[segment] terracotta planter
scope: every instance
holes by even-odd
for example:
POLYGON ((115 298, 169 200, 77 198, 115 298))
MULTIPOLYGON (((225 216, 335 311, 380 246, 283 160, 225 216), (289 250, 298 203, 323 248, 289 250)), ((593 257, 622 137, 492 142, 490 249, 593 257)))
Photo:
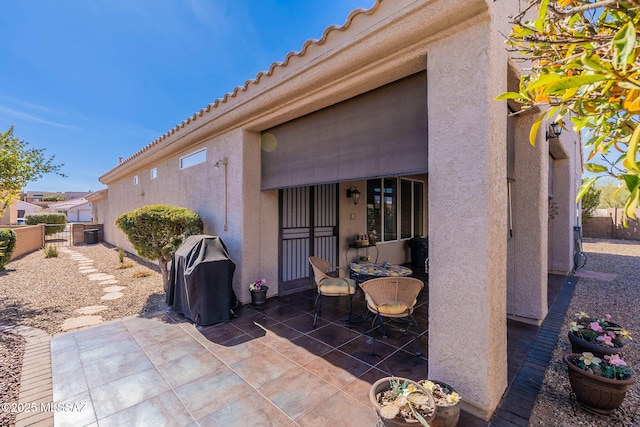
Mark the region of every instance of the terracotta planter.
MULTIPOLYGON (((437 406, 436 415, 434 419, 430 424, 431 427, 455 427, 458 422, 460 414, 460 402, 450 405, 444 406, 436 403, 437 406)), ((447 388, 454 392, 458 392, 454 388, 445 383, 440 381, 429 380, 435 383, 447 388)))
POLYGON ((267 298, 266 294, 267 294, 268 286, 264 286, 259 290, 250 291, 251 293, 252 305, 256 307, 262 307, 266 304, 267 298))
POLYGON ((427 391, 415 381, 400 377, 385 377, 375 382, 370 389, 369 395, 371 404, 372 404, 378 415, 379 423, 388 427, 392 427, 421 426, 420 422, 416 420, 406 420, 403 418, 398 417, 391 419, 387 419, 381 416, 380 413, 381 406, 378 400, 378 395, 383 392, 390 389, 390 380, 398 380, 403 382, 405 381, 416 386, 418 390, 430 397, 431 404, 434 409, 430 416, 425 417, 425 420, 429 423, 431 423, 435 417, 437 412, 435 401, 429 392, 427 391))
POLYGON ((563 356, 563 362, 567 365, 570 383, 573 391, 579 404, 587 410, 597 414, 608 415, 621 405, 624 399, 628 386, 632 384, 636 378, 632 377, 626 380, 618 380, 601 377, 581 369, 572 363, 573 358, 578 358, 582 355, 578 353, 573 353, 563 356))
POLYGON ((620 354, 623 350, 623 344, 620 340, 614 339, 612 341, 616 347, 611 347, 598 344, 587 341, 579 337, 570 331, 568 337, 571 343, 573 353, 577 353, 590 352, 601 358, 606 355, 620 354))

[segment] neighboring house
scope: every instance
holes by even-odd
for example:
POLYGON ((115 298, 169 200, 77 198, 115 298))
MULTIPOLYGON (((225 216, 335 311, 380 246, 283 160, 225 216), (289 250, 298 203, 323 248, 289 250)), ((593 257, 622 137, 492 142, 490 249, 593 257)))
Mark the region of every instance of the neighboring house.
POLYGON ((16 201, 17 213, 17 222, 22 223, 26 214, 30 213, 34 213, 42 211, 42 207, 20 200, 16 201))
POLYGON ((566 130, 560 137, 546 138, 546 126, 541 126, 535 148, 528 143, 529 130, 537 113, 509 114, 519 108, 493 98, 518 86, 518 63, 510 61, 503 40, 510 30, 509 17, 517 13, 517 2, 479 0, 378 1, 369 11, 352 11, 343 27, 329 27, 319 40, 306 42, 300 50, 182 122, 99 178, 108 188, 86 197, 94 204, 94 221, 104 224, 104 240, 116 246, 134 250, 114 221, 121 214, 145 205, 164 203, 191 208, 202 216, 207 234, 220 235, 237 266, 232 286, 241 302, 249 302, 248 284, 263 277, 269 285, 269 296, 286 294, 309 282, 308 256, 316 255, 346 267, 356 254, 348 249, 355 233, 378 231, 378 260, 401 264, 411 258, 406 242, 413 236, 429 236, 429 376, 454 384, 464 397, 465 409, 488 420, 507 386, 507 318, 540 325, 547 313, 547 279, 549 271, 567 273, 572 269, 572 230, 578 219, 575 196, 581 173, 579 136, 566 130), (357 205, 346 194, 357 189, 362 194, 357 205))
POLYGON ((66 214, 68 222, 92 222, 92 203, 83 198, 78 198, 80 199, 69 200, 50 204, 48 210, 55 212, 62 212, 66 214))
POLYGON ((34 191, 28 191, 21 194, 21 200, 46 208, 52 203, 56 202, 46 201, 44 200, 48 198, 56 197, 60 198, 64 200, 74 200, 83 198, 92 192, 56 192, 34 191))
POLYGON ((13 204, 9 206, 0 219, 0 225, 14 225, 23 223, 24 218, 25 214, 30 213, 42 211, 42 207, 28 203, 20 200, 16 200, 13 204))

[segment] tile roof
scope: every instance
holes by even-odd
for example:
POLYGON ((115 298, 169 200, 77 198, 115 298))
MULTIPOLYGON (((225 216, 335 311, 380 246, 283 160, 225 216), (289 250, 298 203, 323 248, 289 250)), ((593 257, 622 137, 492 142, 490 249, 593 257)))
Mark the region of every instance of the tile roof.
POLYGON ((350 27, 352 22, 355 17, 362 14, 367 15, 374 13, 382 0, 375 0, 375 4, 369 9, 358 8, 352 11, 348 16, 345 23, 341 26, 335 25, 331 25, 324 30, 321 39, 310 39, 304 42, 300 51, 288 53, 282 62, 276 62, 272 63, 267 72, 262 71, 258 73, 254 79, 245 81, 244 85, 236 87, 233 91, 216 100, 192 115, 126 159, 121 162, 110 171, 114 171, 125 165, 130 161, 144 153, 187 126, 190 123, 195 121, 220 105, 226 103, 232 98, 237 97, 239 93, 246 92, 251 84, 256 85, 264 78, 271 76, 277 68, 287 66, 293 57, 303 57, 311 45, 322 45, 333 31, 345 31, 350 27))

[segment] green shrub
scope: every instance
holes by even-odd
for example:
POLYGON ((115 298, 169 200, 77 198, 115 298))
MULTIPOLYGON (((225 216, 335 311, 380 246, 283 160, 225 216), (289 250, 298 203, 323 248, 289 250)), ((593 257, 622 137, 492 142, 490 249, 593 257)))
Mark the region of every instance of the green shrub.
POLYGON ((58 257, 59 253, 58 248, 54 246, 49 246, 44 249, 45 258, 47 258, 58 257))
POLYGON ((6 228, 0 230, 0 271, 3 271, 5 265, 10 259, 12 255, 15 248, 16 242, 16 234, 13 230, 6 228))
POLYGON ((132 244, 139 255, 150 260, 157 260, 161 271, 165 290, 168 288, 168 273, 167 264, 172 258, 174 253, 188 236, 202 233, 203 227, 203 221, 197 213, 188 209, 169 205, 151 205, 142 207, 121 215, 115 221, 116 226, 122 230, 132 244))
POLYGON ((66 214, 62 213, 29 213, 25 215, 25 225, 34 225, 43 224, 47 225, 56 224, 56 226, 51 226, 45 227, 45 234, 49 235, 64 231, 66 227, 67 219, 66 214), (58 227, 57 224, 61 224, 58 227))
POLYGON ((124 249, 120 248, 118 250, 118 254, 119 262, 122 263, 124 262, 125 253, 124 249))

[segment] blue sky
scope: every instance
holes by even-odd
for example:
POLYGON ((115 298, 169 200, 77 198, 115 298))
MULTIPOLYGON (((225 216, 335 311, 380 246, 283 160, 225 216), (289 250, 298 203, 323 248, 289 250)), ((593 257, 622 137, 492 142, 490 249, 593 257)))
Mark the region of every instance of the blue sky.
POLYGON ((14 125, 14 136, 29 142, 29 147, 46 148, 46 155, 56 155, 56 163, 64 163, 63 171, 68 178, 49 175, 27 185, 27 190, 56 191, 95 191, 105 187, 97 178, 117 165, 119 157, 128 157, 194 113, 268 68, 274 62, 282 61, 288 52, 299 51, 306 40, 320 38, 324 29, 332 24, 343 25, 350 11, 357 8, 370 9, 375 0, 13 0, 0 2, 0 131, 14 125))

